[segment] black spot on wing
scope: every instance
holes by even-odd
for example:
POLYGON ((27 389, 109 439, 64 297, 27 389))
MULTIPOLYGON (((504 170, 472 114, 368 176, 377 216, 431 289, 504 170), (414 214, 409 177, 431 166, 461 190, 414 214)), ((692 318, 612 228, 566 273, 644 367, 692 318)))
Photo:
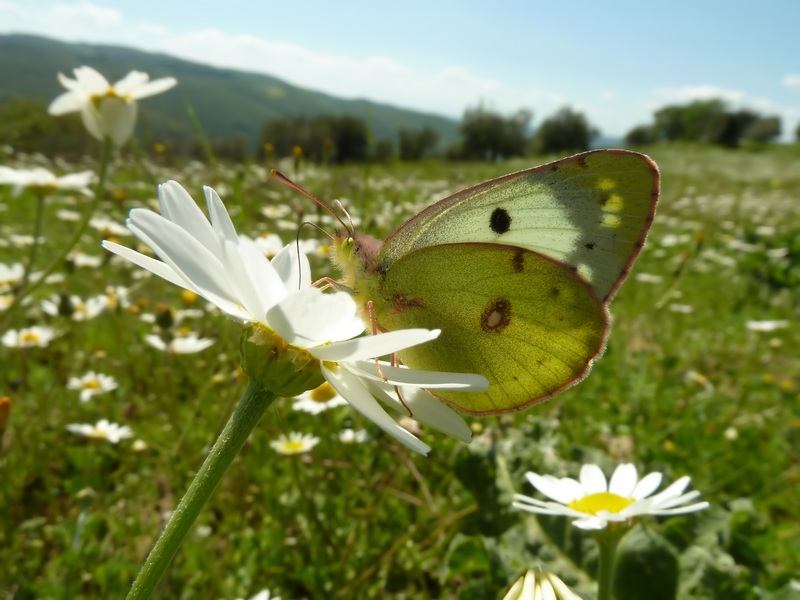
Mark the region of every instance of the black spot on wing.
POLYGON ((506 209, 500 208, 499 207, 494 209, 490 217, 490 227, 493 232, 497 234, 502 234, 509 231, 512 219, 510 215, 506 209))

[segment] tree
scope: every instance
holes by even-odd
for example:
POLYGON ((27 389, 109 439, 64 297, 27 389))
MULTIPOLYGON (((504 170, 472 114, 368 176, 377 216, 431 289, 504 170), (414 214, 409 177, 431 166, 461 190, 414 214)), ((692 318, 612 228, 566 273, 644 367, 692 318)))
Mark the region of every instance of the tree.
POLYGON ((531 112, 523 109, 507 117, 479 106, 473 109, 467 109, 460 127, 462 138, 460 146, 460 158, 487 160, 497 160, 517 156, 524 156, 528 143, 528 129, 532 116, 531 112))
POLYGON ((574 111, 568 107, 564 107, 543 122, 537 131, 534 140, 534 148, 541 153, 558 153, 583 151, 589 149, 591 140, 597 133, 582 113, 574 111))
POLYGON ((30 153, 39 152, 49 155, 58 155, 76 158, 85 154, 97 153, 97 142, 89 136, 77 114, 67 115, 57 118, 48 114, 45 102, 35 99, 20 97, 13 97, 0 107, 0 144, 9 145, 18 151, 30 153))
POLYGON ((800 123, 798 123, 798 125, 796 129, 795 130, 795 138, 796 142, 800 143, 800 123))
POLYGON ((687 141, 712 142, 715 135, 719 136, 725 126, 724 118, 725 112, 725 103, 719 99, 697 100, 685 105, 669 105, 656 111, 654 128, 657 139, 665 141, 687 141))
POLYGON ((402 161, 412 161, 419 160, 433 149, 437 144, 439 140, 439 134, 431 128, 427 126, 421 129, 401 129, 398 131, 399 149, 399 156, 402 161))
POLYGON ((749 125, 745 130, 743 136, 745 140, 761 143, 771 142, 780 136, 782 130, 780 117, 776 116, 761 117, 749 125))
POLYGON ((651 125, 639 125, 630 130, 625 137, 625 144, 631 146, 637 146, 649 144, 655 142, 655 136, 653 128, 651 125))

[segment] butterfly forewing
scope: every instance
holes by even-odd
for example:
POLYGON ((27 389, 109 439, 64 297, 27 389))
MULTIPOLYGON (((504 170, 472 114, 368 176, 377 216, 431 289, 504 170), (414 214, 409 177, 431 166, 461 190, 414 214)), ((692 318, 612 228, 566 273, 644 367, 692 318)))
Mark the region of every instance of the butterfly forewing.
POLYGON ((468 188, 433 205, 408 221, 387 240, 378 258, 379 265, 385 270, 410 252, 427 247, 460 242, 485 242, 522 247, 548 256, 570 268, 591 285, 599 299, 606 302, 614 295, 641 249, 654 216, 659 190, 659 174, 656 166, 646 155, 620 150, 600 150, 581 154, 545 165, 515 173, 468 188))

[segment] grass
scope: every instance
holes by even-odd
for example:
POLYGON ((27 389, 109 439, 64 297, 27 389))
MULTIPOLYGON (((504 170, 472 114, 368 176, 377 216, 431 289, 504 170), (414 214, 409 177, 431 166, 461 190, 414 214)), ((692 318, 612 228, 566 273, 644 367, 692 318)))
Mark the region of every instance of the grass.
MULTIPOLYGON (((421 435, 434 449, 429 459, 410 454, 347 406, 312 415, 292 410, 288 399, 269 411, 232 467, 160 586, 158 598, 245 598, 266 587, 285 598, 494 598, 528 567, 543 563, 571 585, 591 593, 596 558, 592 545, 563 520, 538 518, 509 509, 513 492, 533 493, 522 477, 527 470, 574 477, 583 462, 598 462, 610 473, 617 462, 634 461, 641 471, 663 470, 667 483, 685 474, 713 507, 702 513, 645 523, 626 539, 620 564, 618 598, 675 597, 674 581, 680 598, 779 598, 800 575, 800 403, 799 309, 800 153, 791 147, 730 151, 678 145, 647 149, 663 169, 663 195, 649 243, 613 304, 614 326, 609 348, 586 381, 549 402, 517 415, 469 420, 477 437, 469 447, 427 430, 421 435), (312 433, 322 440, 310 453, 293 456, 278 455, 268 443, 291 430, 312 433), (368 429, 368 442, 344 445, 337 436, 344 427, 368 429), (746 321, 788 320, 791 326, 770 332, 750 331, 746 321)), ((138 270, 113 259, 98 246, 110 233, 91 229, 80 249, 103 260, 99 267, 64 266, 61 280, 42 286, 11 325, 50 324, 61 334, 47 348, 1 349, 0 395, 11 397, 12 409, 0 456, 0 586, 4 598, 120 598, 245 387, 238 365, 238 327, 162 280, 142 278, 138 270), (40 300, 53 294, 99 295, 109 286, 128 287, 131 299, 84 323, 41 313, 40 300), (181 326, 216 340, 212 348, 196 354, 164 354, 142 342, 154 327, 145 314, 174 332, 181 326), (136 436, 117 445, 89 441, 66 431, 67 423, 95 423, 100 417, 131 426, 136 436), (82 404, 66 382, 91 369, 114 376, 120 387, 82 404), (171 325, 183 308, 200 310, 171 325)), ((121 224, 131 207, 152 206, 157 182, 176 178, 199 200, 203 183, 219 190, 240 232, 254 236, 277 232, 287 244, 305 220, 332 227, 309 201, 269 180, 261 165, 168 165, 130 156, 115 161, 101 212, 121 224), (263 215, 262 208, 289 206, 284 225, 263 215)), ((382 237, 420 208, 460 187, 550 159, 542 157, 522 162, 486 165, 430 162, 390 167, 302 167, 296 179, 319 197, 341 199, 363 229, 382 237)), ((0 189, 0 263, 13 263, 26 254, 11 235, 31 233, 36 200, 0 189)), ((62 208, 80 211, 84 199, 52 195, 45 204, 45 237, 36 265, 44 265, 71 233, 71 224, 55 214, 62 208)), ((7 162, 21 167, 41 162, 58 171, 79 170, 87 165, 55 165, 42 157, 14 157, 7 162)), ((315 257, 315 276, 333 275, 324 256, 315 257)), ((299 236, 326 238, 304 226, 299 236)))

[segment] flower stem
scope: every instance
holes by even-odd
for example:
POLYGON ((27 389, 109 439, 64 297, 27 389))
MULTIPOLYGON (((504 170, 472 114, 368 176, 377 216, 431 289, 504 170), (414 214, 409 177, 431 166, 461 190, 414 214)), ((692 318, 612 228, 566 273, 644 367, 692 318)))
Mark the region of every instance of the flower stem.
POLYGON ((85 231, 91 218, 95 213, 104 194, 107 173, 110 162, 113 145, 110 138, 106 135, 103 144, 100 162, 98 181, 95 190, 94 197, 89 208, 85 213, 83 219, 76 227, 72 236, 67 243, 63 245, 59 254, 55 257, 35 280, 25 285, 16 293, 14 298, 5 312, 5 316, 0 321, 0 331, 4 330, 6 325, 10 322, 11 315, 15 308, 21 305, 21 301, 39 286, 63 261, 76 245, 85 231))
POLYGON ((627 529, 623 528, 618 530, 610 524, 605 529, 598 532, 595 537, 599 547, 598 586, 597 600, 612 600, 613 596, 612 594, 616 553, 619 542, 627 529))
POLYGON ((129 600, 150 598, 183 540, 219 482, 268 407, 277 397, 257 382, 251 379, 241 399, 184 496, 181 500, 138 574, 127 597, 129 600))
POLYGON ((42 191, 37 191, 36 196, 37 200, 33 236, 33 240, 27 264, 25 266, 21 287, 24 288, 28 283, 30 275, 33 271, 40 242, 45 201, 45 195, 42 191))

